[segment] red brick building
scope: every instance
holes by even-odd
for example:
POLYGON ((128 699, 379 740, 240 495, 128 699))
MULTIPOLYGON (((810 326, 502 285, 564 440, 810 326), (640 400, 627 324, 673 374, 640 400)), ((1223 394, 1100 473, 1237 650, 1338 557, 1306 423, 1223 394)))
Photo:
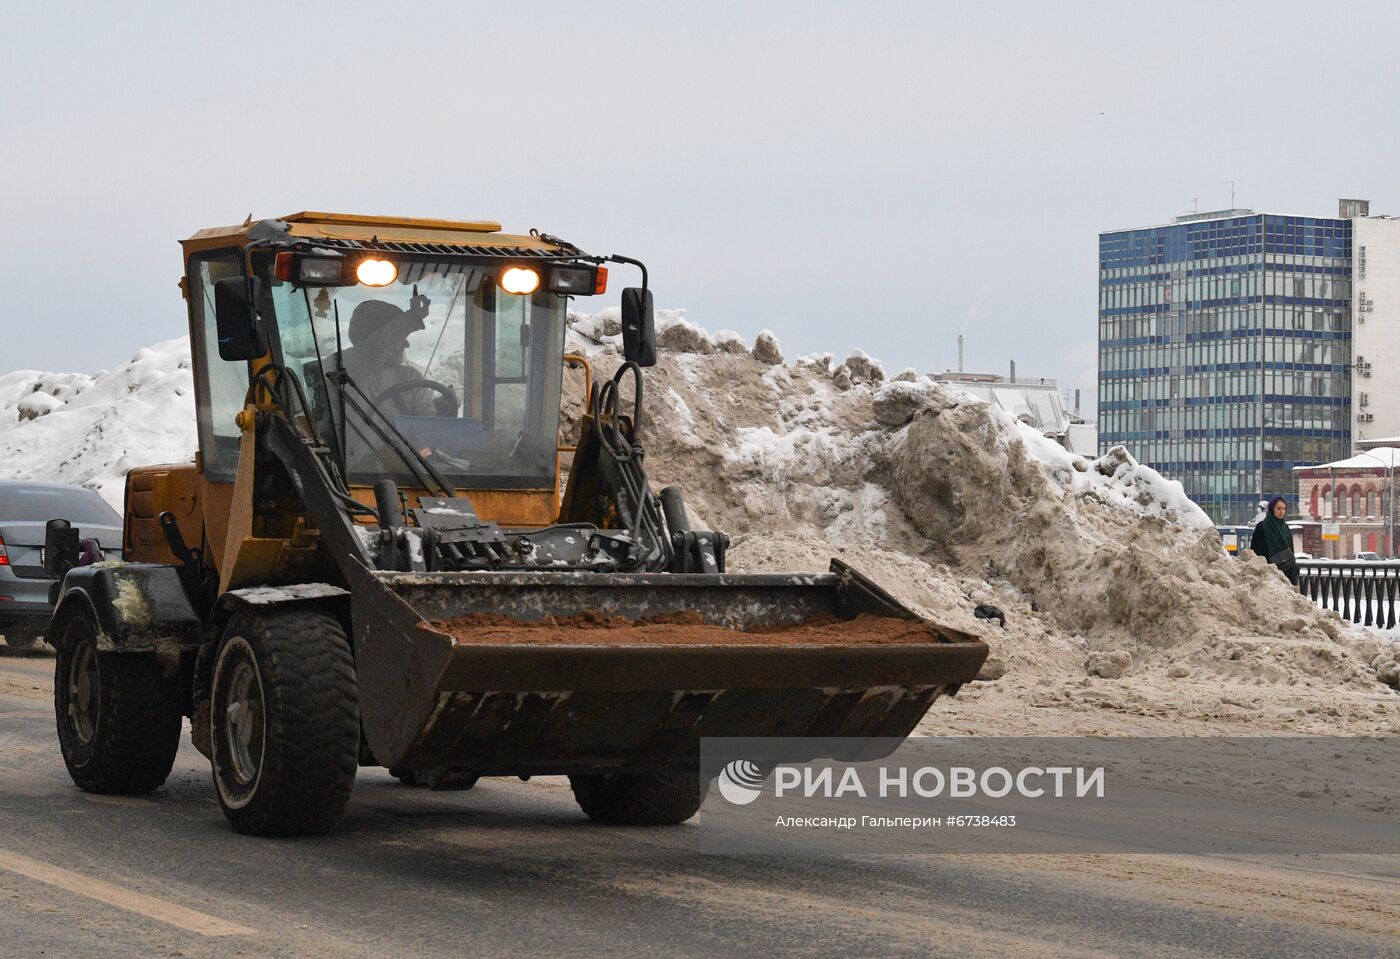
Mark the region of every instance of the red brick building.
POLYGON ((1393 556, 1391 526, 1400 519, 1392 516, 1391 505, 1395 468, 1400 457, 1400 447, 1383 447, 1358 453, 1351 458, 1331 463, 1294 469, 1297 482, 1297 501, 1289 511, 1298 513, 1302 522, 1302 549, 1318 557, 1345 559, 1364 551, 1376 552, 1383 557, 1393 556), (1323 539, 1324 525, 1335 529, 1339 539, 1323 539))

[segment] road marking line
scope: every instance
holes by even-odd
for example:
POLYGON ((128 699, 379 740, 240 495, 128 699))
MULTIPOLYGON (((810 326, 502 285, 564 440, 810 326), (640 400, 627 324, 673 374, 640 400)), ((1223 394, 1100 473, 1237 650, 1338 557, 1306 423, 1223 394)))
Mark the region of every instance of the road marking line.
POLYGON ((211 937, 254 934, 256 930, 102 881, 85 876, 0 848, 0 868, 146 917, 184 930, 211 937))

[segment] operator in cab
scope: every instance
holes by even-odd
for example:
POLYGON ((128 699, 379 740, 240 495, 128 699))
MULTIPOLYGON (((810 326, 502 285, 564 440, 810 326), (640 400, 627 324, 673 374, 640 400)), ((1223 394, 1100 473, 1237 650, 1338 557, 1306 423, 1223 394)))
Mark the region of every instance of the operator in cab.
POLYGON ((441 416, 434 402, 434 393, 426 388, 393 390, 399 384, 423 379, 424 373, 405 359, 409 336, 424 329, 430 302, 426 296, 414 295, 407 310, 381 300, 371 299, 359 303, 352 313, 347 332, 351 345, 343 354, 344 369, 366 395, 387 415, 441 416))

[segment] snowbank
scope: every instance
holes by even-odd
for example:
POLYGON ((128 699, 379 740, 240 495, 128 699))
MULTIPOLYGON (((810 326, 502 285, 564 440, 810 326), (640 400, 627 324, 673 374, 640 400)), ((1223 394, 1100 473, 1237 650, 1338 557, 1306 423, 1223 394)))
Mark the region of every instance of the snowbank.
POLYGON ((1206 516, 1182 494, 1180 485, 1139 464, 1120 448, 1092 461, 1069 454, 988 403, 939 389, 892 442, 889 459, 894 497, 922 535, 960 565, 1010 583, 1056 625, 1107 646, 1164 649, 1242 633, 1289 634, 1328 642, 1342 632, 1335 619, 1313 607, 1269 567, 1228 557, 1206 516))
POLYGON ((0 478, 40 479, 82 485, 99 492, 115 508, 121 510, 126 470, 136 465, 192 461, 196 447, 193 391, 187 339, 165 341, 137 352, 128 362, 111 371, 93 375, 20 371, 0 376, 0 478))

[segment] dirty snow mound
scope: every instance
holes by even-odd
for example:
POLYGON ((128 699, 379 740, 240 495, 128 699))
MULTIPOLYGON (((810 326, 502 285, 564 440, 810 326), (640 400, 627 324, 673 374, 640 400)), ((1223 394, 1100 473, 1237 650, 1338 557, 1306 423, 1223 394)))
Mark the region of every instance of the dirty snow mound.
POLYGON ((1085 634, 1131 635, 1137 643, 1161 647, 1229 632, 1300 633, 1324 640, 1340 633, 1336 621, 1318 611, 1260 560, 1242 562, 1225 554, 1205 515, 1181 493, 1181 486, 1136 463, 1120 448, 1092 461, 1071 455, 990 405, 939 390, 902 433, 891 452, 893 490, 899 503, 924 535, 964 565, 1010 581, 1063 627, 1085 634))
MULTIPOLYGON (((682 351, 663 350, 657 367, 646 371, 648 406, 643 438, 654 483, 682 485, 695 523, 735 533, 735 569, 825 568, 831 556, 840 554, 922 612, 987 639, 1014 674, 1072 672, 1081 677, 1125 676, 1274 683, 1319 682, 1374 688, 1376 673, 1391 660, 1356 645, 1356 631, 1310 604, 1260 559, 1238 560, 1225 554, 1207 516, 1172 482, 1117 448, 1095 459, 1077 456, 986 402, 906 370, 889 381, 879 363, 856 351, 843 362, 826 353, 785 363, 778 356, 721 352, 700 354, 696 344, 715 340, 697 327, 682 351), (1007 612, 1007 630, 970 615, 980 602, 991 602, 1007 612)), ((571 331, 576 347, 593 358, 596 376, 609 376, 620 360, 618 336, 595 336, 602 322, 580 314, 571 331)))

